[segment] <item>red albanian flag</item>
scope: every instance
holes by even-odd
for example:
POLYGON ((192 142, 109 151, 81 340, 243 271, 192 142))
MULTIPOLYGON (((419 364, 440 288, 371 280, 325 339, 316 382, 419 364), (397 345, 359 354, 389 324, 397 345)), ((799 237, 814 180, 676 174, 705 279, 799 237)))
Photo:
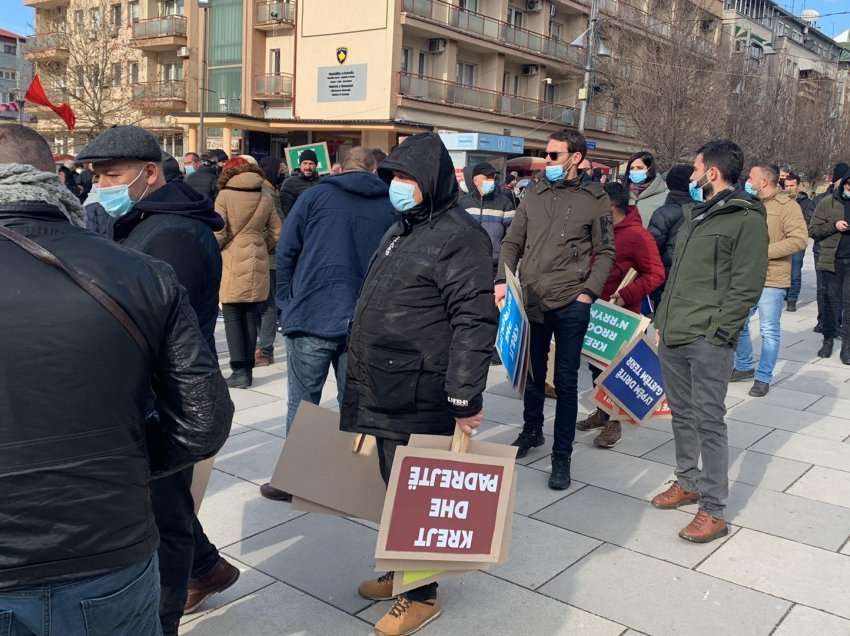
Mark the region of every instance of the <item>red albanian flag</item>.
POLYGON ((52 103, 46 94, 38 75, 36 73, 26 93, 25 98, 28 101, 49 108, 57 114, 66 124, 69 130, 73 130, 76 122, 76 116, 71 106, 67 103, 63 103, 58 106, 52 103))

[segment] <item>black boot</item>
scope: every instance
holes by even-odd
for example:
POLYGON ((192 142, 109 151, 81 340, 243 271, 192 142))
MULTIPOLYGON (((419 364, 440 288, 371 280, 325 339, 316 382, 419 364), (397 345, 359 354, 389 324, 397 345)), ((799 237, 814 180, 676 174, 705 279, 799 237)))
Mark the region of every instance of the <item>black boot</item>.
POLYGON ((846 365, 850 365, 850 338, 845 336, 842 340, 842 345, 840 353, 840 359, 842 363, 846 365))
POLYGON ((789 312, 796 312, 797 310, 797 301, 795 300, 787 300, 786 303, 786 311, 789 312))
POLYGON ((552 453, 552 471, 548 483, 549 488, 555 490, 564 490, 568 489, 571 483, 570 466, 571 468, 571 458, 569 455, 560 453, 552 453))
POLYGON ((252 383, 252 370, 249 368, 240 366, 233 368, 233 372, 230 377, 226 380, 226 384, 230 388, 246 389, 250 387, 252 383))
POLYGON ((816 355, 821 358, 829 358, 832 356, 833 352, 834 341, 833 338, 824 338, 823 344, 816 355))
POLYGON ((524 427, 522 431, 512 445, 518 447, 516 458, 519 459, 526 456, 531 448, 542 446, 546 441, 541 428, 529 429, 524 427))

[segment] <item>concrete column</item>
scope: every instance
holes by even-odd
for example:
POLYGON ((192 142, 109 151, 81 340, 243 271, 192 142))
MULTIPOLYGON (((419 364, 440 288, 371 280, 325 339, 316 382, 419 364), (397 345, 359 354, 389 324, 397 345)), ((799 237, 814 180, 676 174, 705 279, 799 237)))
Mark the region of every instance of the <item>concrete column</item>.
POLYGON ((486 89, 501 92, 502 86, 503 75, 505 68, 505 60, 502 54, 486 56, 483 63, 480 67, 479 87, 486 89))
POLYGON ((222 141, 223 149, 230 157, 232 150, 232 128, 228 127, 223 127, 223 133, 222 141))
POLYGON ((191 125, 184 128, 186 128, 185 132, 187 140, 186 148, 187 152, 195 152, 200 154, 204 151, 198 148, 198 126, 191 125))

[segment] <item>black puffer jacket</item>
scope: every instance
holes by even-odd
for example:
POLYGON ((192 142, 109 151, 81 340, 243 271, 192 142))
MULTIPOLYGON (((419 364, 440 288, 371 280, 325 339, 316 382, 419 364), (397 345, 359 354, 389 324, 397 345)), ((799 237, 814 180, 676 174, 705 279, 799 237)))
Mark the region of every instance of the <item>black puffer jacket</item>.
POLYGON ((683 210, 686 206, 690 207, 694 203, 688 192, 669 191, 665 204, 654 211, 649 222, 648 229, 655 239, 667 273, 669 273, 673 260, 678 233, 683 221, 683 210))
POLYGON ((16 245, 0 237, 0 271, 4 272, 0 295, 0 589, 62 581, 101 574, 148 559, 158 547, 158 535, 151 508, 148 485, 152 472, 168 474, 215 454, 227 438, 234 409, 216 359, 204 343, 194 313, 170 266, 118 245, 108 239, 70 225, 58 209, 43 204, 23 203, 0 208, 0 224, 33 239, 73 266, 115 299, 136 323, 155 353, 144 353, 115 318, 61 271, 34 258, 16 245), (158 398, 159 421, 146 421, 153 390, 158 398))
POLYGON ((192 174, 185 177, 184 182, 198 193, 207 197, 213 202, 218 194, 218 186, 217 184, 219 173, 215 166, 203 165, 192 174))
POLYGON ((389 156, 381 166, 381 176, 391 180, 393 171, 400 171, 415 178, 426 199, 388 231, 372 261, 357 304, 350 338, 347 379, 341 414, 341 429, 403 440, 411 433, 452 434, 455 418, 479 413, 497 329, 497 313, 493 300, 491 244, 487 233, 457 204, 458 188, 450 158, 438 135, 427 133, 410 137, 389 156))
POLYGON ((312 177, 307 177, 299 173, 286 178, 281 188, 281 208, 284 218, 286 217, 300 195, 309 188, 318 184, 321 180, 318 174, 314 173, 312 177))

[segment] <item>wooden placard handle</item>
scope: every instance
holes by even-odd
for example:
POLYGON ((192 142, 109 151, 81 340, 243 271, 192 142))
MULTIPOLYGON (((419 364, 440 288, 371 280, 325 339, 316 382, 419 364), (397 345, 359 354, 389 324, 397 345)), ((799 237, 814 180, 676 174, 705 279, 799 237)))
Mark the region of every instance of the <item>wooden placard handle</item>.
POLYGON ((455 453, 466 453, 468 450, 470 440, 470 436, 457 424, 456 424, 450 450, 455 453))

